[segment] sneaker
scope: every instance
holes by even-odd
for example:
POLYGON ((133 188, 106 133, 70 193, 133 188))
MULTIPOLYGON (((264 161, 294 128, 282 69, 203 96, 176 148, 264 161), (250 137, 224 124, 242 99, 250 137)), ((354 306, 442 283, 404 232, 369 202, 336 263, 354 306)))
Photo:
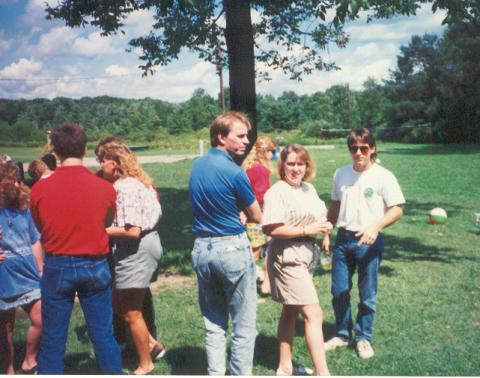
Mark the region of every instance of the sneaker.
POLYGON ((309 376, 313 375, 314 371, 310 368, 299 365, 300 366, 294 367, 293 366, 292 374, 289 374, 281 369, 282 368, 278 368, 276 372, 276 376, 309 376))
POLYGON ((366 359, 370 358, 374 356, 374 351, 369 341, 365 340, 359 340, 356 344, 356 348, 358 355, 361 359, 366 359))
POLYGON ((349 344, 348 340, 344 339, 336 336, 324 343, 325 351, 328 351, 333 350, 337 348, 343 347, 347 347, 349 344))

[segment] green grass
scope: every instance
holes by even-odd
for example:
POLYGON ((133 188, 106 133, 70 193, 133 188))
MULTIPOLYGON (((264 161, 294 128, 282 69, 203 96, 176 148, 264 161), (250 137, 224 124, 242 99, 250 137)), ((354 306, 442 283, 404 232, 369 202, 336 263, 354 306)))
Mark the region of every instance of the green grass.
MULTIPOLYGON (((478 345, 480 338, 480 226, 475 224, 474 212, 480 212, 480 172, 478 167, 480 160, 480 146, 434 146, 431 154, 429 145, 414 145, 379 143, 379 154, 381 164, 395 173, 407 199, 404 216, 399 222, 385 231, 386 247, 380 273, 378 299, 378 311, 374 326, 374 339, 375 358, 365 361, 359 360, 352 348, 328 353, 328 361, 331 372, 336 375, 437 376, 480 376, 478 345), (427 223, 427 212, 434 207, 443 207, 450 215, 446 224, 433 226, 427 223)), ((190 286, 163 290, 154 295, 159 336, 166 344, 168 351, 166 358, 155 365, 157 374, 206 374, 203 335, 203 323, 199 313, 195 283, 190 286)), ((153 164, 145 166, 155 179, 161 195, 164 214, 160 230, 166 253, 162 261, 163 271, 193 276, 188 254, 194 241, 189 229, 192 221, 188 196, 188 176, 192 161, 185 161, 173 164, 153 164)), ((268 299, 258 309, 258 332, 254 370, 255 375, 274 375, 278 360, 276 328, 281 306, 268 299)), ((84 332, 83 318, 76 306, 70 329, 66 359, 68 373, 96 372, 91 346, 84 332)), ((312 154, 317 164, 317 175, 313 182, 321 196, 328 204, 332 177, 336 168, 351 161, 344 145, 336 144, 335 150, 313 150, 312 154)), ((330 274, 318 269, 314 278, 324 315, 324 331, 326 338, 332 337, 334 320, 330 291, 330 274)), ((312 366, 304 341, 302 321, 297 322, 293 362, 312 366)), ((21 358, 26 322, 22 317, 18 320, 16 337, 17 361, 21 358)), ((125 360, 125 368, 134 368, 135 357, 125 360)), ((357 304, 357 292, 354 287, 352 295, 354 310, 357 304)))

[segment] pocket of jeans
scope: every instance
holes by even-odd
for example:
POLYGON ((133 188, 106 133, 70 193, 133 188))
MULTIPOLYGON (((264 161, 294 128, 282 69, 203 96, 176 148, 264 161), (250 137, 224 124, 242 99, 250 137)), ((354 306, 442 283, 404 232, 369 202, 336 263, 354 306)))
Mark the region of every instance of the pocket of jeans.
POLYGON ((92 290, 102 290, 110 286, 111 282, 111 275, 109 267, 107 261, 99 261, 92 264, 85 265, 84 268, 87 274, 88 278, 88 282, 85 283, 88 288, 92 290))
POLYGON ((234 274, 245 271, 249 268, 254 269, 254 265, 251 251, 249 246, 236 245, 235 244, 228 246, 225 250, 220 252, 221 254, 222 267, 224 271, 228 274, 234 274))
POLYGON ((191 253, 191 261, 193 269, 196 270, 198 266, 198 262, 200 254, 200 248, 197 241, 195 241, 194 246, 191 253))
POLYGON ((41 280, 41 288, 42 294, 45 293, 62 292, 62 284, 64 273, 64 268, 62 267, 53 266, 45 264, 43 270, 43 274, 41 280))

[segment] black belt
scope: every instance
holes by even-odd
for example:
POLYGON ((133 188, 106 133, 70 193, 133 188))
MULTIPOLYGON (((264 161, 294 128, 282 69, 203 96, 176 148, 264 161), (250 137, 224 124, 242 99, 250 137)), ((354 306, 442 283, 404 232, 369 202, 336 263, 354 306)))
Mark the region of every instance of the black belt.
POLYGON ((45 256, 51 258, 76 257, 74 258, 83 258, 95 260, 99 259, 103 259, 107 258, 109 253, 103 255, 83 254, 60 254, 48 252, 45 252, 45 256))
POLYGON ((340 233, 344 233, 347 236, 357 239, 360 239, 360 236, 355 236, 358 231, 351 231, 346 229, 342 227, 338 229, 339 234, 340 233))
POLYGON ((199 232, 197 233, 195 233, 195 237, 204 238, 219 238, 223 240, 231 239, 232 238, 241 234, 227 235, 222 235, 209 233, 199 232))

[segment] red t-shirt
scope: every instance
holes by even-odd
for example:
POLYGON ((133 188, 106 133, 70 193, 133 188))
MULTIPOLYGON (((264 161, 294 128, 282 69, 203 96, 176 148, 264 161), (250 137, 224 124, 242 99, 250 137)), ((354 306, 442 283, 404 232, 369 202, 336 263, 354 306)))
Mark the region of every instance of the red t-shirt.
POLYGON ((44 249, 48 252, 54 254, 77 255, 104 255, 109 253, 109 238, 104 228, 112 223, 115 212, 115 206, 116 196, 114 188, 109 182, 97 177, 84 166, 66 166, 57 168, 51 176, 36 183, 31 192, 31 212, 37 226, 41 233, 41 239, 44 249))
POLYGON ((254 164, 252 167, 246 170, 246 173, 252 185, 258 203, 262 206, 264 201, 264 195, 266 191, 270 188, 270 181, 269 183, 270 171, 266 167, 261 164, 254 164))

